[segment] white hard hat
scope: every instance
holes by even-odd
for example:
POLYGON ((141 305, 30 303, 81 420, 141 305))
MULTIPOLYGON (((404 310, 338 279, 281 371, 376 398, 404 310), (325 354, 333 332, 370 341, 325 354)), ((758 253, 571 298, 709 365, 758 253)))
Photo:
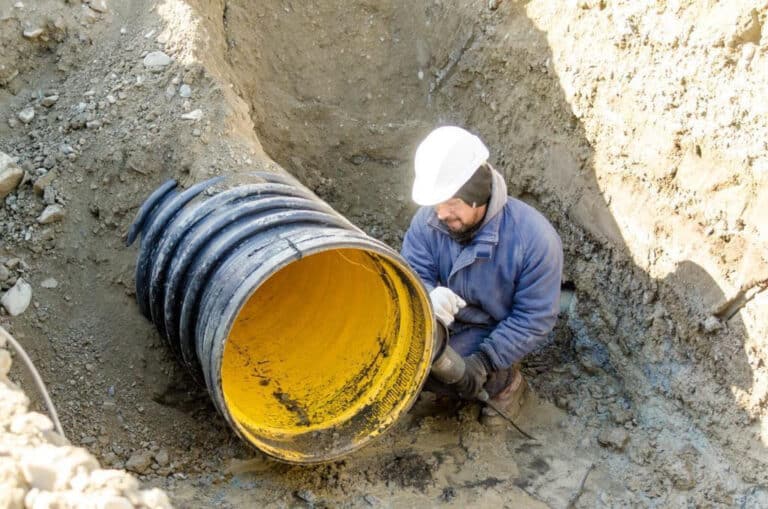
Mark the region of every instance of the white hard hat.
POLYGON ((469 179, 473 174, 489 158, 489 151, 482 141, 476 136, 461 128, 453 126, 443 126, 432 131, 420 144, 415 155, 415 178, 412 191, 412 198, 418 204, 424 206, 435 205, 451 198, 469 179))

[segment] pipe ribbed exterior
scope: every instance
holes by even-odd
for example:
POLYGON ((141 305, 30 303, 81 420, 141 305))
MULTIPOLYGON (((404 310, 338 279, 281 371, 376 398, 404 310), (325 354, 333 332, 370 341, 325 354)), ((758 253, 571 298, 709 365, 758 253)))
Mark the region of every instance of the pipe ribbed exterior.
POLYGON ((218 410, 242 438, 278 459, 302 464, 331 460, 355 450, 391 426, 412 404, 429 370, 434 326, 428 298, 419 279, 393 249, 371 238, 289 176, 261 172, 250 177, 256 183, 237 186, 205 197, 224 177, 203 181, 181 192, 172 180, 162 185, 144 202, 126 238, 128 245, 142 234, 135 275, 137 304, 143 315, 148 317, 195 380, 206 386, 218 410))

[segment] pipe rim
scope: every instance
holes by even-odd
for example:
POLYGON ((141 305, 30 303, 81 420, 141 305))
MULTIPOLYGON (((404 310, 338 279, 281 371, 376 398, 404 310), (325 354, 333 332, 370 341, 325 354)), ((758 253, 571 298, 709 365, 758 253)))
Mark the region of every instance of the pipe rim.
MULTIPOLYGON (((204 371, 216 376, 215 383, 206 376, 206 383, 217 408, 240 438, 274 459, 291 464, 315 464, 336 460, 362 448, 381 437, 407 413, 416 401, 429 373, 429 369, 433 354, 436 325, 434 316, 429 312, 429 319, 425 321, 426 328, 422 352, 418 364, 417 382, 408 393, 408 397, 400 401, 395 410, 387 414, 387 418, 380 423, 377 429, 363 440, 340 447, 329 453, 300 457, 292 457, 283 453, 280 449, 265 443, 255 443, 252 437, 246 434, 228 410, 222 384, 222 366, 227 339, 240 310, 270 277, 297 260, 295 251, 282 250, 279 255, 279 261, 266 270, 256 269, 237 286, 214 329, 209 341, 204 341, 211 346, 210 354, 206 356, 210 361, 210 369, 204 371)), ((425 309, 431 309, 427 291, 419 277, 410 268, 402 257, 388 246, 375 239, 359 236, 356 232, 344 231, 339 233, 351 234, 348 239, 335 241, 325 237, 316 245, 301 250, 301 258, 329 251, 348 248, 375 253, 391 263, 413 288, 417 290, 425 309)), ((317 239, 303 241, 310 244, 317 239)))

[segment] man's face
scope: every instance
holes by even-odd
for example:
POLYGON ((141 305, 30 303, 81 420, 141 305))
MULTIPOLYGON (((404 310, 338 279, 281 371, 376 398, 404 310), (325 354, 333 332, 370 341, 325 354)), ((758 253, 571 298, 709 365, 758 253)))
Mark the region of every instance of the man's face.
POLYGON ((478 207, 473 207, 459 198, 453 198, 433 206, 439 220, 450 230, 454 233, 463 233, 469 230, 479 222, 484 216, 486 205, 478 207))

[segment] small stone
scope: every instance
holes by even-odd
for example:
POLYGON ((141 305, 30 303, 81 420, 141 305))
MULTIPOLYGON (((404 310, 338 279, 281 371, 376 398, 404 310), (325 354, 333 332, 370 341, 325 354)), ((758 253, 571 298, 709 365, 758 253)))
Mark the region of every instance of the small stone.
POLYGON ((51 185, 57 176, 57 171, 49 171, 34 181, 33 188, 34 192, 39 196, 43 195, 45 190, 51 185))
POLYGON ((8 280, 10 276, 10 272, 6 266, 2 264, 0 264, 0 282, 3 282, 8 280))
POLYGON ((114 104, 117 102, 117 98, 114 95, 110 94, 105 97, 110 104, 114 104))
POLYGON ((28 39, 35 39, 41 36, 44 32, 45 31, 41 28, 33 28, 29 29, 25 29, 23 32, 23 37, 27 38, 28 39))
POLYGON ((89 129, 96 129, 102 126, 102 122, 99 120, 92 120, 86 122, 86 127, 89 129))
POLYGON ((47 278, 41 282, 40 285, 43 288, 50 289, 54 289, 58 287, 58 282, 56 279, 52 278, 47 278))
POLYGON ((6 292, 0 300, 0 303, 11 316, 17 316, 24 312, 30 304, 32 296, 32 287, 22 278, 18 278, 13 287, 6 292))
POLYGON ((706 333, 711 334, 718 331, 722 328, 722 322, 718 318, 713 315, 711 315, 706 318, 702 324, 703 328, 706 333))
POLYGON ((160 449, 156 454, 155 452, 154 458, 157 464, 161 467, 169 465, 170 460, 168 451, 164 449, 160 449))
POLYGON ((128 460, 125 465, 126 469, 135 473, 142 474, 148 471, 152 462, 152 455, 147 451, 142 451, 133 454, 128 460))
POLYGON ((45 107, 51 108, 49 107, 51 107, 58 101, 59 97, 58 95, 51 95, 46 97, 45 97, 41 100, 41 104, 45 107))
POLYGON ((312 506, 317 500, 315 494, 308 490, 298 490, 295 494, 296 497, 306 502, 312 506))
POLYGON ((43 202, 47 205, 55 205, 56 201, 56 192, 52 186, 49 186, 44 189, 43 194, 43 202))
POLYGON ((2 152, 0 152, 0 201, 4 198, 18 186, 24 175, 23 170, 14 162, 13 158, 2 152))
POLYGON ((181 115, 181 118, 185 120, 199 121, 203 117, 203 113, 201 109, 197 109, 190 112, 181 115))
POLYGON ((106 0, 90 0, 89 4, 90 8, 100 13, 105 13, 108 9, 107 5, 106 0))
POLYGON ((192 93, 191 87, 187 84, 182 84, 179 88, 179 93, 180 97, 184 98, 188 98, 191 97, 192 93))
POLYGON ((35 115, 35 111, 33 107, 27 107, 19 112, 17 116, 19 120, 25 124, 29 124, 33 119, 35 115))
POLYGON ((161 69, 171 64, 172 60, 168 55, 161 51, 155 51, 147 54, 144 58, 143 62, 145 66, 151 69, 161 69))
POLYGON ((47 224, 55 222, 60 221, 66 216, 64 208, 61 205, 55 204, 46 207, 41 214, 37 219, 37 222, 41 224, 47 224))
POLYGON ((624 428, 613 428, 611 429, 603 430, 597 437, 598 442, 601 446, 611 448, 618 451, 622 451, 628 442, 629 440, 629 434, 624 428))

